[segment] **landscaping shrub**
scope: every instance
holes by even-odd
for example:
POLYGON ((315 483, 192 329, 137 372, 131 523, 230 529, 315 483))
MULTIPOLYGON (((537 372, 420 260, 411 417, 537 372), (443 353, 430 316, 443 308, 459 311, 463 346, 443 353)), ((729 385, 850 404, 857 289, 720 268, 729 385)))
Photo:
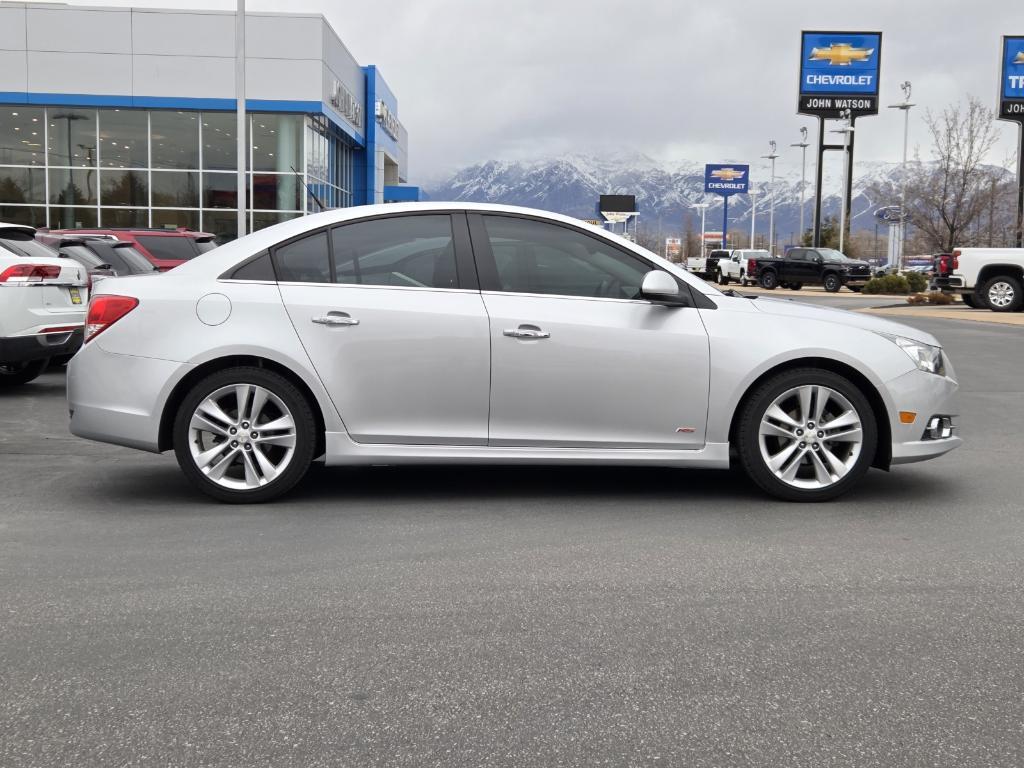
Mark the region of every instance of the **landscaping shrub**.
POLYGON ((922 272, 907 272, 904 276, 911 292, 918 293, 925 291, 928 286, 928 279, 922 272))
POLYGON ((926 296, 920 293, 915 293, 907 297, 907 303, 913 305, 921 305, 925 304, 929 301, 926 296))
POLYGON ((910 288, 906 278, 901 275, 890 274, 880 277, 873 278, 866 283, 861 293, 870 294, 898 294, 905 295, 910 292, 910 288))
POLYGON ((947 305, 952 304, 954 300, 952 296, 938 291, 933 291, 926 293, 914 293, 907 297, 907 303, 915 306, 927 304, 936 305, 947 305))

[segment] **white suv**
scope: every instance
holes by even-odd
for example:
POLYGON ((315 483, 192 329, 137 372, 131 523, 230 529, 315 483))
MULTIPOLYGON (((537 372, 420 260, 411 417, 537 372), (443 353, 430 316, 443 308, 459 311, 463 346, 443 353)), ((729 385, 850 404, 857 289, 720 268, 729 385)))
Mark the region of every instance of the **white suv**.
POLYGON ((0 223, 0 388, 24 384, 36 378, 46 367, 51 358, 69 358, 81 346, 88 299, 87 278, 84 268, 75 261, 58 257, 55 252, 35 240, 35 231, 32 227, 0 223))

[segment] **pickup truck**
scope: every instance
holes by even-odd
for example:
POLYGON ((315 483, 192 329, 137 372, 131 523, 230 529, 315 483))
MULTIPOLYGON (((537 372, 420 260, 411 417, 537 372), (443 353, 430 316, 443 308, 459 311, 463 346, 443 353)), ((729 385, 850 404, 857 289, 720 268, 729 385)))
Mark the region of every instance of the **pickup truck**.
POLYGON ((756 270, 752 265, 747 279, 754 278, 761 287, 772 290, 779 286, 798 290, 806 284, 820 284, 829 292, 837 292, 844 286, 855 292, 859 292, 871 277, 871 267, 867 262, 848 258, 840 252, 830 248, 793 248, 783 257, 756 261, 756 270))
POLYGON ((717 280, 719 284, 726 285, 731 281, 738 282, 745 287, 753 279, 748 279, 750 260, 754 260, 755 264, 759 260, 765 261, 771 259, 771 254, 766 250, 737 249, 732 251, 728 259, 720 259, 717 266, 717 280))
POLYGON ((689 271, 705 279, 709 279, 717 276, 717 268, 719 260, 724 259, 728 259, 730 254, 729 250, 712 250, 706 256, 702 255, 688 259, 686 267, 689 271))
POLYGON ((959 294, 966 305, 975 308, 986 308, 998 312, 1021 311, 1024 306, 1024 248, 962 248, 953 251, 951 269, 946 275, 940 274, 936 279, 937 287, 945 293, 959 294))

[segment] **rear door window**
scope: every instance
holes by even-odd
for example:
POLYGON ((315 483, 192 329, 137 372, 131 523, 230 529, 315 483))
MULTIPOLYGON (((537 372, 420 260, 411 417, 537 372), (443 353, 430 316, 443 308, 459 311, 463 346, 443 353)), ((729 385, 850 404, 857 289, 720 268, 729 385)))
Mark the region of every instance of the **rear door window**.
POLYGON ((459 287, 451 218, 448 214, 396 216, 341 225, 332 230, 332 248, 337 282, 347 284, 450 289, 459 287))

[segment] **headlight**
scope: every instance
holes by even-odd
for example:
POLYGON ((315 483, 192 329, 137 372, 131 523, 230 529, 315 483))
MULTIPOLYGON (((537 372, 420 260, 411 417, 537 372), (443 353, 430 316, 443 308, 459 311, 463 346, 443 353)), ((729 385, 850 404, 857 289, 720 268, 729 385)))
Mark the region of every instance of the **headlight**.
POLYGON ((911 359, 919 370, 939 375, 945 375, 944 360, 941 347, 934 346, 899 336, 881 333, 880 335, 890 340, 904 351, 911 359))

